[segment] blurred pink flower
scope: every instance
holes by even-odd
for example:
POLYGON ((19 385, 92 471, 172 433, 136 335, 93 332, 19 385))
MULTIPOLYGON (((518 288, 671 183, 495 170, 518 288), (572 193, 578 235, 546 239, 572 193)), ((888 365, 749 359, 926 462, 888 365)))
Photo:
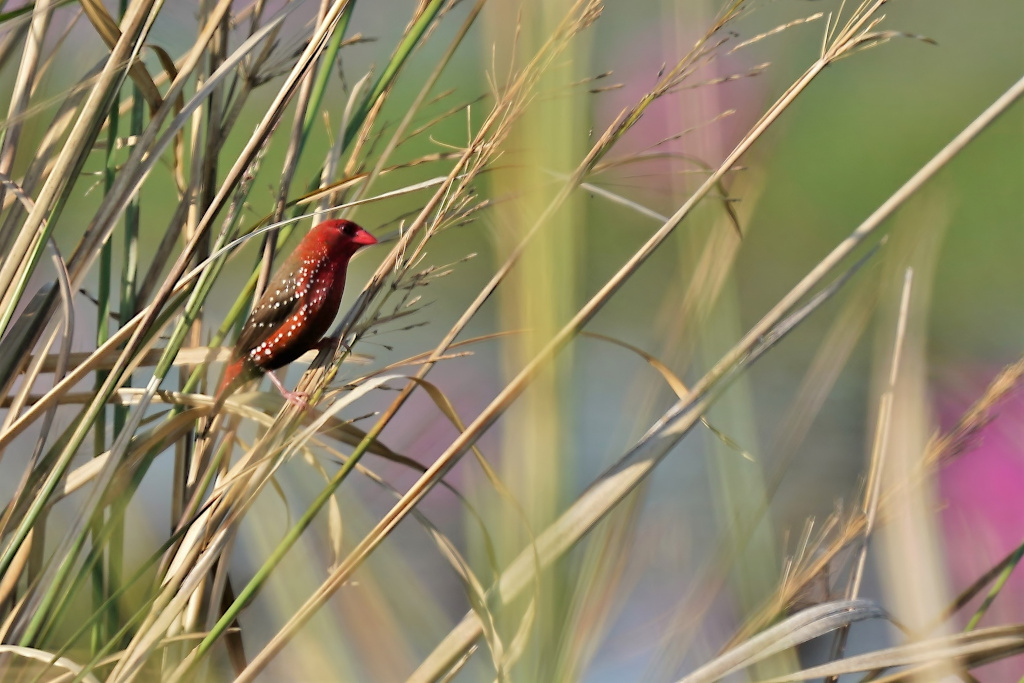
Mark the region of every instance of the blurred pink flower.
MULTIPOLYGON (((939 490, 944 507, 941 514, 950 576, 955 593, 963 591, 994 565, 1024 542, 1024 433, 1024 394, 1019 390, 996 405, 993 420, 974 437, 968 449, 939 473, 939 490)), ((1019 567, 1012 575, 1000 594, 989 608, 979 627, 1020 622, 1020 615, 1024 610, 1024 567, 1019 567)), ((991 371, 982 372, 974 369, 953 384, 962 389, 941 392, 940 412, 944 426, 952 424, 973 400, 982 394, 991 371)), ((1024 665, 1024 658, 1017 657, 980 669, 980 681, 1018 680, 1024 665)), ((988 591, 987 587, 957 617, 961 628, 967 623, 988 591)))

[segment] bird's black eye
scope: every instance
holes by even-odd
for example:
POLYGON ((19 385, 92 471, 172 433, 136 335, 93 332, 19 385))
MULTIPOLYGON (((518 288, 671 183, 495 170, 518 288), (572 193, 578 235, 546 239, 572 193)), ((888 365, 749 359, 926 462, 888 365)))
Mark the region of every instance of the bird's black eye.
POLYGON ((342 230, 345 235, 350 236, 355 236, 357 229, 357 225, 351 222, 346 222, 343 226, 342 230))

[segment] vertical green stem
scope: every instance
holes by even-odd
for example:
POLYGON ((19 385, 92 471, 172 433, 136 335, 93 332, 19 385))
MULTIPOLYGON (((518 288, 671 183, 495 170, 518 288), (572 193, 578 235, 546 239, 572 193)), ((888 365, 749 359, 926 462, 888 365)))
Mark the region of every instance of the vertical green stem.
POLYGON ((348 26, 355 3, 354 0, 344 9, 342 14, 320 61, 319 68, 315 78, 310 100, 303 119, 303 125, 300 149, 304 149, 310 133, 315 122, 317 113, 325 92, 336 57, 348 26))
MULTIPOLYGON (((112 243, 109 239, 102 247, 99 261, 96 338, 97 348, 109 339, 109 322, 111 309, 112 255, 112 243)), ((117 140, 119 121, 118 102, 112 104, 108 118, 107 135, 104 164, 104 192, 109 192, 114 183, 116 172, 116 163, 114 156, 117 140)), ((109 584, 106 579, 107 573, 103 562, 98 562, 91 568, 93 609, 98 610, 105 602, 109 584)), ((94 454, 98 455, 106 451, 107 410, 103 409, 96 417, 94 429, 94 454)), ((105 644, 106 624, 103 620, 96 620, 90 631, 90 651, 95 654, 105 644)), ((98 516, 93 520, 90 533, 93 544, 99 539, 103 520, 98 516)), ((107 378, 107 372, 97 371, 94 386, 96 391, 100 390, 107 378)))

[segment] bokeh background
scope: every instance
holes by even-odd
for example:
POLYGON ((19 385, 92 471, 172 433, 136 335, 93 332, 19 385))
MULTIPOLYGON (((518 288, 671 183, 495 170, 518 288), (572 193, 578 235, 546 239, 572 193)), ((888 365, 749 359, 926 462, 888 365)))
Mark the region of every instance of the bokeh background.
MULTIPOLYGON (((912 313, 904 361, 915 403, 899 424, 923 438, 954 423, 1003 366, 1019 359, 1024 341, 1024 108, 1019 103, 976 139, 886 225, 887 243, 839 294, 740 378, 707 415, 736 447, 703 429, 688 436, 659 467, 598 544, 582 544, 545 579, 534 642, 516 674, 594 681, 675 680, 714 654, 775 587, 805 528, 860 504, 892 343, 905 266, 915 267, 912 313), (579 593, 589 571, 603 571, 607 596, 579 593)), ((886 4, 883 29, 907 33, 830 65, 726 176, 727 197, 708 198, 586 328, 641 348, 689 383, 697 379, 803 276, 956 133, 1022 75, 1024 68, 1024 4, 994 0, 955 3, 899 0, 886 4), (720 289, 708 296, 696 274, 706 259, 721 277, 720 289), (740 238, 722 208, 725 199, 739 216, 740 238)), ((478 191, 491 199, 517 195, 431 241, 426 260, 454 271, 425 289, 422 310, 365 340, 356 348, 378 366, 432 348, 506 257, 559 176, 570 171, 605 125, 656 83, 660 72, 690 49, 721 9, 714 1, 609 2, 598 20, 573 43, 478 191)), ((517 511, 468 458, 446 477, 470 502, 490 536, 455 496, 438 488, 421 509, 487 575, 489 542, 501 565, 516 555, 528 538, 523 521, 540 530, 637 439, 676 397, 652 364, 626 348, 581 337, 480 442, 481 451, 524 509, 517 511)), ((679 90, 654 104, 611 156, 659 154, 598 173, 589 182, 665 217, 673 213, 770 105, 818 56, 828 18, 852 9, 831 0, 751 1, 747 15, 729 25, 717 54, 679 90), (778 26, 821 15, 732 51, 732 47, 778 26)), ((632 207, 584 189, 574 196, 463 335, 527 330, 471 347, 472 354, 445 361, 430 375, 466 422, 479 413, 533 354, 661 224, 632 207)), ((326 635, 290 645, 265 674, 265 680, 402 680, 470 608, 460 581, 422 530, 407 521, 306 629, 326 635)), ((1024 398, 1012 391, 965 453, 929 479, 932 554, 919 557, 936 583, 935 613, 1024 538, 1024 398)), ((564 3, 491 1, 437 86, 446 96, 426 108, 434 114, 475 101, 402 148, 402 159, 458 150, 488 110, 489 85, 550 31, 564 3)), ((385 62, 413 10, 413 2, 358 2, 348 31, 367 39, 342 49, 340 72, 323 107, 332 128, 317 125, 296 177, 313 177, 333 139, 351 88, 370 69, 385 62)), ((306 596, 333 559, 323 548, 323 523, 310 531, 245 615, 247 642, 262 643, 306 596)), ((232 557, 232 568, 243 582, 322 484, 298 464, 281 472, 281 496, 266 493, 257 502, 232 557)), ((428 465, 458 434, 428 397, 417 394, 381 438, 392 449, 428 465)), ((107 52, 71 3, 54 14, 55 27, 75 21, 45 84, 56 100, 107 52)), ((381 114, 383 122, 399 119, 469 9, 456 4, 404 70, 381 114)), ((128 525, 129 544, 143 557, 169 523, 165 484, 172 462, 154 463, 128 525)), ((899 612, 901 541, 883 528, 871 543, 864 594, 899 612)), ((143 187, 141 261, 147 264, 175 201, 165 166, 143 187)), ((389 494, 354 482, 340 493, 346 539, 357 540, 393 502, 389 494)), ((149 40, 176 56, 190 46, 197 27, 194 2, 173 2, 162 9, 149 40)), ((256 242, 239 249, 204 313, 215 328, 258 258, 256 242)), ((360 207, 350 216, 378 235, 394 230, 424 199, 414 195, 360 207)), ((246 211, 253 220, 271 210, 286 145, 284 137, 270 147, 246 211)), ((54 235, 68 253, 101 197, 98 191, 74 195, 54 235)), ((1019 621, 1024 584, 1013 576, 981 624, 1019 621)), ((893 628, 870 622, 852 628, 850 654, 897 642, 893 628)), ((444 174, 441 161, 380 179, 379 193, 444 174)), ((350 271, 349 303, 384 255, 383 247, 360 254, 350 271)), ((979 680, 1017 680, 1024 672, 1020 658, 981 668, 979 680)), ((316 2, 293 12, 279 41, 299 43, 316 2)), ((89 350, 94 333, 90 304, 83 296, 75 349, 89 350)), ((477 651, 456 680, 491 680, 487 653, 477 651)), ((419 474, 395 463, 373 464, 399 490, 419 474)), ((385 392, 350 411, 353 418, 385 407, 393 396, 385 392)), ((829 640, 802 649, 805 664, 824 660, 829 640)), ((48 115, 25 121, 28 139, 44 134, 48 115)), ((270 89, 253 97, 251 129, 270 89)), ((54 514, 75 515, 73 497, 54 514)), ((292 386, 304 368, 280 373, 292 386)), ((74 417, 69 408, 57 414, 60 428, 74 417)), ((19 464, 9 457, 1 467, 17 474, 19 464)))

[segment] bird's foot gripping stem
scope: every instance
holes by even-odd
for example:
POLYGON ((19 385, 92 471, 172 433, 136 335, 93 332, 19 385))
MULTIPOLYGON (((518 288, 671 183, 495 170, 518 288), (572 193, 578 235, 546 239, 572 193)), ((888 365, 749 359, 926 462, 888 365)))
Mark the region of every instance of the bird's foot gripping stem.
POLYGON ((286 389, 273 372, 267 372, 268 377, 286 400, 290 403, 300 408, 305 409, 308 405, 309 392, 291 391, 286 389))

